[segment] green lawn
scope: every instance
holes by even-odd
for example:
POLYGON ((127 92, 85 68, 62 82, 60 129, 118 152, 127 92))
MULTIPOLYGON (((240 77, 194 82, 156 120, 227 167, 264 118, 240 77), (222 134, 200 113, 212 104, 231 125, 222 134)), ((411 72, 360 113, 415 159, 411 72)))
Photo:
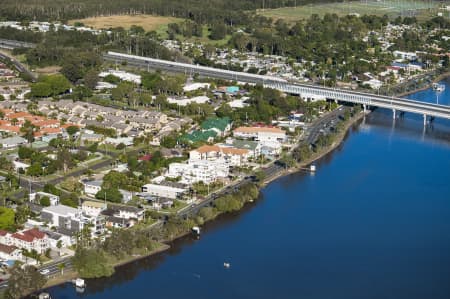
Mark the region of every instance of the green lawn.
POLYGON ((339 3, 317 4, 293 7, 288 7, 276 9, 260 10, 258 12, 259 14, 276 19, 284 19, 289 22, 293 22, 308 18, 313 14, 317 14, 322 16, 328 13, 335 13, 340 16, 346 15, 352 13, 356 13, 362 15, 367 14, 384 15, 386 14, 391 17, 395 17, 401 15, 408 16, 415 15, 419 18, 425 18, 437 14, 438 2, 433 2, 421 0, 379 0, 381 1, 373 0, 362 1, 354 1, 339 3))
MULTIPOLYGON (((200 43, 204 45, 208 44, 211 45, 219 47, 222 46, 226 45, 231 38, 231 35, 226 35, 224 39, 220 40, 213 40, 209 39, 209 35, 210 33, 208 29, 208 26, 204 25, 202 29, 202 37, 196 37, 194 36, 190 38, 187 38, 181 35, 176 35, 176 39, 187 42, 196 43, 200 43)), ((166 35, 167 37, 167 32, 166 35)))

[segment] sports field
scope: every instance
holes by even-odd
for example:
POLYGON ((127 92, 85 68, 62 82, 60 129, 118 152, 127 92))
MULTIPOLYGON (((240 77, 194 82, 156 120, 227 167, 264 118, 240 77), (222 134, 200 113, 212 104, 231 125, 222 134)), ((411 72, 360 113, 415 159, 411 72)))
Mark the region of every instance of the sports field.
POLYGON ((309 18, 313 14, 317 14, 321 16, 328 13, 334 13, 338 15, 357 14, 362 15, 367 14, 384 15, 386 14, 391 17, 402 16, 415 16, 418 18, 425 18, 437 13, 440 4, 434 1, 416 0, 360 0, 358 1, 345 1, 341 3, 316 4, 294 7, 264 10, 259 10, 258 13, 262 15, 276 19, 284 19, 289 22, 294 22, 298 20, 309 18))
POLYGON ((112 16, 94 17, 76 20, 72 20, 68 23, 73 25, 77 22, 83 23, 84 25, 92 27, 98 29, 105 29, 117 27, 122 27, 126 29, 130 28, 133 25, 142 26, 146 31, 157 30, 161 30, 162 27, 167 27, 167 24, 181 21, 181 19, 171 17, 167 17, 148 15, 116 15, 112 16))

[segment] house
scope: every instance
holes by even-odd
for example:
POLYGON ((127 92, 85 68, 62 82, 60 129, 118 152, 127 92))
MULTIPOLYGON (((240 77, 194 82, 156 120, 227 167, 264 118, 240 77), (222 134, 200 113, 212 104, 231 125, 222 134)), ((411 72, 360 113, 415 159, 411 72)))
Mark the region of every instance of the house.
POLYGON ((84 201, 82 204, 82 212, 87 215, 90 216, 96 217, 100 215, 103 211, 107 209, 107 205, 105 203, 93 201, 84 201))
POLYGON ((142 192, 147 193, 151 196, 159 197, 164 198, 175 199, 179 198, 185 193, 188 191, 187 187, 185 186, 186 185, 169 182, 164 181, 158 184, 147 184, 143 186, 142 187, 142 192))
POLYGON ((133 144, 133 138, 131 137, 126 137, 114 138, 108 137, 102 142, 105 144, 110 144, 114 146, 116 146, 120 144, 124 144, 126 146, 132 146, 133 144))
POLYGON ((6 149, 11 148, 15 148, 21 145, 27 144, 27 140, 23 138, 18 136, 13 136, 15 137, 3 138, 5 139, 0 139, 0 143, 1 147, 6 149))
POLYGON ((114 205, 113 210, 115 210, 115 216, 120 218, 129 219, 134 219, 139 220, 137 221, 143 220, 144 214, 144 209, 137 208, 132 206, 115 206, 114 205))
POLYGON ((394 57, 398 58, 403 60, 416 61, 418 58, 417 54, 414 52, 395 51, 394 51, 393 53, 394 57))
POLYGON ((105 215, 106 219, 105 225, 109 228, 126 228, 134 226, 137 222, 135 219, 128 219, 112 216, 114 215, 105 215))
POLYGON ((30 165, 19 161, 14 160, 13 162, 12 160, 13 166, 16 172, 18 172, 22 169, 24 172, 28 167, 29 169, 30 165))
POLYGON ((22 250, 15 246, 11 246, 3 244, 0 244, 0 259, 7 260, 22 260, 22 250))
POLYGON ((75 238, 57 232, 49 231, 45 231, 45 232, 48 236, 49 237, 50 247, 56 250, 58 250, 58 243, 60 244, 61 248, 67 247, 72 245, 76 243, 76 242, 75 238))
POLYGON ((144 218, 144 211, 145 210, 130 206, 113 206, 111 205, 105 210, 101 213, 105 216, 106 222, 106 227, 121 228, 125 228, 133 226, 136 223, 144 218))
POLYGON ((81 183, 82 183, 84 188, 84 192, 86 195, 95 196, 101 189, 103 182, 102 180, 91 180, 93 181, 86 180, 82 180, 81 183))
POLYGON ((43 254, 46 250, 50 248, 50 243, 47 235, 43 232, 36 228, 32 228, 34 229, 25 230, 14 233, 10 233, 5 231, 0 231, 0 243, 9 246, 14 246, 21 249, 25 249, 29 251, 36 250, 39 254, 43 254))
POLYGON ((60 201, 60 200, 59 196, 52 194, 38 191, 38 192, 29 194, 29 200, 34 203, 39 204, 41 199, 44 197, 48 197, 50 202, 50 205, 53 206, 58 205, 60 201))
POLYGON ((217 132, 211 130, 205 131, 196 130, 189 134, 185 134, 182 138, 183 140, 187 140, 188 142, 193 143, 201 141, 210 142, 214 141, 214 140, 217 136, 217 132))
POLYGON ((209 118, 202 122, 201 127, 202 131, 212 131, 216 132, 216 134, 220 136, 224 136, 226 133, 230 131, 231 127, 231 121, 228 117, 224 117, 222 118, 209 118))
POLYGON ((122 202, 125 203, 126 203, 132 200, 133 196, 133 193, 126 190, 120 189, 119 190, 119 191, 122 195, 122 202))
POLYGON ((168 198, 156 198, 158 199, 153 199, 149 200, 149 203, 152 208, 156 210, 159 210, 165 208, 170 208, 172 207, 174 203, 173 200, 172 200, 168 198))
POLYGON ((185 92, 189 92, 201 89, 209 89, 210 87, 210 83, 192 83, 190 84, 185 84, 184 88, 183 86, 183 91, 185 92))
POLYGON ((102 134, 98 134, 92 133, 91 134, 87 133, 82 133, 84 134, 80 134, 80 139, 83 143, 83 144, 87 142, 90 143, 100 142, 104 137, 102 134))
POLYGON ((229 138, 226 142, 225 146, 230 145, 235 148, 240 149, 245 149, 249 151, 249 157, 252 158, 258 158, 261 154, 261 144, 258 142, 249 140, 245 140, 233 139, 229 138))

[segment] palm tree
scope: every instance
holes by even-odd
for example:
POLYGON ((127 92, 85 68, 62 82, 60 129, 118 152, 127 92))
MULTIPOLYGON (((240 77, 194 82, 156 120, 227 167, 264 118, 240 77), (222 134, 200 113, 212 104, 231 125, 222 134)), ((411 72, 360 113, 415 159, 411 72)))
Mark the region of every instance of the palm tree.
POLYGON ((65 274, 64 273, 65 263, 60 263, 59 265, 58 263, 58 268, 61 272, 61 275, 65 274))
POLYGON ((60 240, 59 239, 56 245, 56 247, 57 247, 59 251, 59 255, 61 256, 62 241, 60 240))

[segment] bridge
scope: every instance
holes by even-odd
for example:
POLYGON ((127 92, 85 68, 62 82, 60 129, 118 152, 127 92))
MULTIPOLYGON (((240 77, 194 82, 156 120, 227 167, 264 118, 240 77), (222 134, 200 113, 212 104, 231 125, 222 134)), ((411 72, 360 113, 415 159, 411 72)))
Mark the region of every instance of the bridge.
POLYGON ((171 72, 176 72, 188 74, 198 74, 202 76, 255 84, 260 84, 268 88, 272 88, 290 94, 298 95, 304 98, 321 98, 357 104, 361 104, 365 110, 369 107, 376 107, 390 109, 393 111, 393 117, 396 117, 397 112, 406 112, 415 113, 423 115, 424 125, 427 123, 427 117, 450 119, 450 106, 428 103, 400 98, 336 88, 323 87, 315 85, 295 83, 291 83, 284 79, 270 76, 252 74, 183 63, 169 61, 119 53, 111 51, 104 55, 104 59, 108 61, 119 62, 126 62, 127 65, 150 69, 159 69, 171 72))
POLYGON ((25 42, 19 41, 14 40, 0 39, 0 48, 11 50, 18 48, 34 48, 36 45, 32 43, 25 42))

